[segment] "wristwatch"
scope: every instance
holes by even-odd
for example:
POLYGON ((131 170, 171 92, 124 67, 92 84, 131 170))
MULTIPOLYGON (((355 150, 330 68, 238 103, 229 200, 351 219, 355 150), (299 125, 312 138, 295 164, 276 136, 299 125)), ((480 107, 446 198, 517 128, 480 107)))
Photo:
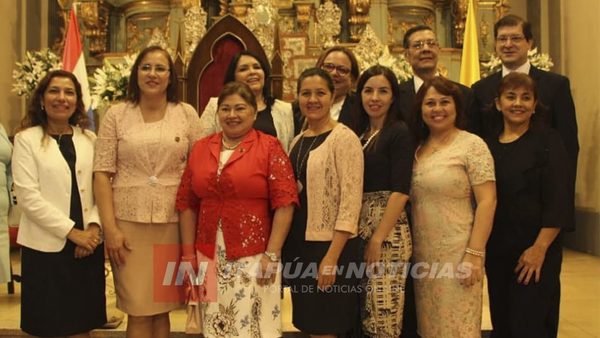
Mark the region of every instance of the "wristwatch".
POLYGON ((271 262, 279 262, 279 259, 275 253, 266 251, 265 250, 264 255, 268 257, 271 262))

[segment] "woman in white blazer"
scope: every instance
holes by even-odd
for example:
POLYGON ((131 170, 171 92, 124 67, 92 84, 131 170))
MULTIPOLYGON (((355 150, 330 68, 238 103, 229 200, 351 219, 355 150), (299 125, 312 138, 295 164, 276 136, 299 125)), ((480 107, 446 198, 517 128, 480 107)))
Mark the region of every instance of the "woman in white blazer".
POLYGON ((22 211, 17 241, 22 247, 21 329, 27 333, 37 336, 89 337, 89 331, 106 323, 105 301, 104 258, 100 223, 93 196, 92 183, 95 134, 84 129, 88 122, 83 105, 81 87, 73 74, 60 70, 51 72, 40 82, 32 97, 28 111, 21 123, 21 130, 16 134, 12 162, 12 168, 17 202, 22 211))
MULTIPOLYGON (((290 144, 294 136, 294 122, 292 108, 290 103, 275 99, 271 96, 270 87, 271 89, 270 70, 268 63, 257 55, 249 51, 241 51, 233 57, 226 71, 224 80, 224 84, 235 81, 241 82, 246 84, 252 89, 257 101, 257 115, 253 127, 257 130, 278 138, 284 149, 287 153, 290 144)), ((217 97, 212 97, 207 104, 200 118, 201 130, 201 135, 205 137, 221 130, 216 114, 217 110, 217 97)))

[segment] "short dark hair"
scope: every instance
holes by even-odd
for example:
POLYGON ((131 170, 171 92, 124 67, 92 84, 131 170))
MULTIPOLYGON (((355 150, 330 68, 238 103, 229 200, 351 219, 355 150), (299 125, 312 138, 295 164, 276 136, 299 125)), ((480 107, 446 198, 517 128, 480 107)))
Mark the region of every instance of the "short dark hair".
POLYGON ((536 85, 535 81, 527 74, 516 72, 511 72, 502 78, 497 90, 497 97, 500 97, 503 92, 510 89, 523 88, 532 92, 535 100, 537 100, 536 85))
POLYGON ((379 65, 373 65, 362 73, 357 83, 356 100, 353 111, 353 123, 352 128, 355 132, 358 135, 362 134, 367 126, 369 121, 367 112, 364 108, 362 98, 362 92, 367 81, 374 76, 383 75, 389 83, 391 88, 393 101, 390 107, 384 122, 383 129, 384 129, 396 120, 402 120, 401 115, 399 118, 400 104, 398 99, 399 97, 399 87, 397 78, 393 71, 387 67, 379 65))
POLYGON ((271 95, 271 79, 270 74, 271 70, 268 62, 260 57, 255 53, 247 50, 243 50, 235 54, 227 67, 224 79, 224 84, 234 81, 236 81, 235 77, 235 73, 239 60, 243 56, 249 56, 257 60, 261 67, 264 73, 264 85, 262 90, 264 99, 266 104, 270 106, 274 103, 274 99, 271 95))
POLYGON ((53 78, 67 78, 71 80, 75 88, 76 96, 76 104, 74 113, 69 119, 69 124, 78 126, 83 129, 88 127, 89 121, 84 106, 81 86, 74 74, 70 72, 62 70, 55 70, 48 73, 38 84, 31 97, 26 114, 21 121, 19 130, 23 130, 35 126, 41 126, 44 132, 44 138, 48 132, 48 118, 46 110, 43 107, 43 97, 53 78))
POLYGON ((411 35, 412 35, 417 32, 421 31, 428 30, 433 32, 433 30, 430 26, 424 25, 419 25, 409 28, 405 33, 403 39, 403 48, 407 49, 410 47, 409 44, 411 35))
POLYGON ((230 96, 234 95, 238 95, 254 108, 255 112, 257 111, 257 104, 255 95, 247 84, 241 82, 233 81, 225 84, 219 95, 217 103, 219 107, 225 99, 230 96))
MULTIPOLYGON (((536 81, 527 74, 516 72, 511 72, 502 78, 497 90, 497 98, 499 99, 503 92, 512 89, 523 88, 532 92, 534 100, 536 100, 535 114, 531 118, 531 127, 537 126, 546 124, 548 116, 547 111, 548 111, 547 107, 538 101, 538 97, 536 89, 536 81)), ((503 119, 502 112, 500 112, 495 118, 500 126, 503 119)), ((498 112, 494 111, 494 115, 498 112)))
POLYGON ((321 68, 313 67, 304 70, 299 77, 297 81, 297 95, 300 93, 301 85, 304 80, 309 77, 316 76, 320 77, 326 81, 327 87, 333 95, 335 89, 333 81, 329 73, 321 68))
POLYGON ((330 53, 335 52, 341 52, 345 54, 349 59, 351 64, 351 68, 350 72, 353 82, 357 80, 360 74, 360 67, 358 63, 357 59, 353 52, 349 49, 345 47, 341 46, 333 46, 322 53, 317 61, 315 66, 318 68, 321 68, 323 64, 325 59, 330 53))
POLYGON ((466 125, 466 114, 464 110, 464 104, 460 88, 453 82, 441 76, 436 76, 431 79, 425 81, 418 91, 415 98, 414 117, 413 115, 414 124, 413 128, 416 144, 420 144, 427 139, 430 133, 428 126, 424 123, 422 115, 422 104, 428 90, 433 87, 438 92, 443 95, 451 96, 453 99, 456 111, 455 126, 460 129, 465 129, 466 125))
POLYGON ((496 39, 498 36, 498 30, 503 27, 508 27, 521 26, 524 36, 527 41, 531 41, 533 39, 532 28, 530 23, 524 19, 514 14, 510 14, 505 16, 499 20, 494 24, 494 38, 496 39))
POLYGON ((163 53, 167 59, 169 64, 169 83, 167 87, 167 102, 178 103, 177 91, 178 81, 174 63, 168 52, 159 46, 150 46, 141 51, 138 55, 131 69, 128 86, 127 95, 127 101, 136 104, 138 104, 140 100, 140 88, 138 82, 138 69, 144 57, 149 53, 158 51, 163 53))

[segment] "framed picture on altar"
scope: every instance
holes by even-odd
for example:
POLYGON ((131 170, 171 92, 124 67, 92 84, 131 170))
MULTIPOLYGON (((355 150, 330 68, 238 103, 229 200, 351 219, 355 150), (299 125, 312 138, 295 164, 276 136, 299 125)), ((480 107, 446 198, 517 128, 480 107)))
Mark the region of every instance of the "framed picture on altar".
POLYGON ((298 79, 300 75, 304 70, 309 68, 314 67, 318 59, 318 57, 303 56, 299 57, 296 57, 292 58, 293 72, 293 77, 294 79, 298 79))
POLYGON ((306 55, 307 45, 307 39, 306 35, 300 34, 283 34, 280 36, 282 49, 286 49, 291 51, 293 56, 302 56, 306 55))

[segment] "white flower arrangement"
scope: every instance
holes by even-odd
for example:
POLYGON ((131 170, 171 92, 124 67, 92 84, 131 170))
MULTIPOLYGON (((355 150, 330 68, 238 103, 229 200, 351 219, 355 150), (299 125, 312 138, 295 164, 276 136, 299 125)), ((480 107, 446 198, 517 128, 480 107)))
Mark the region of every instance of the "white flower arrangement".
MULTIPOLYGON (((548 71, 554 66, 553 62, 551 58, 548 54, 543 53, 539 53, 537 47, 528 51, 528 58, 531 64, 536 67, 543 70, 548 71)), ((482 77, 486 77, 500 70, 502 63, 500 59, 495 54, 491 54, 491 59, 487 62, 481 62, 481 73, 482 77)))
POLYGON ((19 96, 24 96, 29 99, 41 79, 46 76, 47 73, 54 70, 58 70, 62 68, 62 63, 59 57, 47 48, 42 50, 31 52, 27 51, 25 58, 22 62, 17 62, 12 76, 14 81, 12 91, 19 96))
POLYGON ((116 63, 112 63, 106 59, 105 59, 101 68, 96 69, 90 81, 92 83, 91 92, 93 107, 98 108, 103 108, 109 105, 115 101, 122 100, 126 98, 127 91, 131 69, 135 61, 136 55, 129 55, 124 57, 124 62, 116 63))

